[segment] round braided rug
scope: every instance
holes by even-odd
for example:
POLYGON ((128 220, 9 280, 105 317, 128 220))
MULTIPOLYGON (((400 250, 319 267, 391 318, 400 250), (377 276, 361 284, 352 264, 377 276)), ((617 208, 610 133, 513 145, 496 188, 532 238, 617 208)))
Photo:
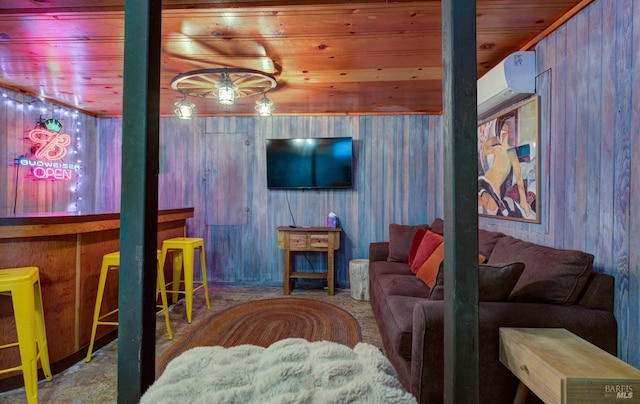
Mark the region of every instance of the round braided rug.
POLYGON ((195 324, 191 330, 170 347, 156 362, 156 377, 160 376, 170 361, 188 349, 199 346, 218 346, 229 347, 246 344, 256 345, 266 347, 277 341, 289 338, 302 338, 312 342, 317 341, 330 341, 339 343, 352 348, 361 340, 361 332, 357 321, 351 314, 340 308, 329 303, 309 299, 293 298, 277 298, 260 300, 244 303, 230 307, 212 315, 195 324))

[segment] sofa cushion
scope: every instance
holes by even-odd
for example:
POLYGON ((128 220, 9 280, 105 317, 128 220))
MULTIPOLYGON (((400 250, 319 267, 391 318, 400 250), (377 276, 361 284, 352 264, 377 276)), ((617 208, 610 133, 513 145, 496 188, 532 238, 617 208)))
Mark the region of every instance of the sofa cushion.
POLYGON ((409 275, 413 275, 406 263, 393 262, 383 261, 370 261, 369 265, 369 269, 370 277, 374 277, 385 274, 409 275))
POLYGON ((591 270, 590 279, 581 298, 578 303, 582 306, 590 309, 605 310, 611 312, 614 310, 614 277, 608 274, 597 273, 591 270))
POLYGON ((431 255, 424 263, 420 268, 416 275, 422 281, 430 288, 434 286, 438 272, 440 266, 443 261, 444 255, 444 243, 441 243, 431 255))
POLYGON ((412 225, 389 224, 389 255, 387 259, 388 261, 401 262, 408 262, 408 258, 411 246, 416 230, 420 228, 428 229, 430 227, 427 224, 410 226, 412 225))
POLYGON ((392 339, 391 344, 396 352, 402 357, 411 361, 412 349, 413 319, 413 309, 416 302, 427 299, 413 296, 387 296, 385 300, 392 318, 391 328, 396 328, 391 337, 392 339))
POLYGON ((370 262, 379 261, 385 261, 386 263, 389 253, 389 242, 371 242, 369 246, 369 258, 368 256, 370 262))
POLYGON ((418 228, 415 233, 412 242, 408 258, 408 263, 410 267, 414 261, 422 240, 427 231, 427 230, 422 228, 418 228))
POLYGON ((435 232, 442 235, 444 234, 444 224, 443 219, 439 218, 435 218, 430 227, 431 231, 435 232))
POLYGON ((429 288, 413 274, 407 275, 385 274, 376 276, 375 281, 385 297, 394 296, 413 296, 427 299, 429 295, 429 288))
POLYGON ((581 251, 557 249, 523 241, 510 236, 506 236, 499 239, 487 263, 494 265, 518 261, 525 263, 525 269, 511 293, 509 300, 520 302, 533 302, 563 304, 575 304, 588 281, 593 261, 593 255, 581 251))
POLYGON ((417 250, 415 258, 410 266, 412 272, 413 272, 415 275, 425 262, 435 252, 439 246, 443 244, 443 236, 440 235, 431 231, 427 231, 423 237, 417 250))
MULTIPOLYGON (((498 266, 483 264, 478 265, 478 279, 479 301, 490 302, 504 302, 508 301, 510 294, 525 268, 525 264, 520 262, 498 266)), ((444 300, 444 270, 443 265, 440 265, 437 273, 436 282, 430 291, 429 300, 444 300)))
POLYGON ((490 257, 496 244, 498 240, 505 236, 505 234, 500 232, 495 232, 479 229, 478 236, 478 252, 486 257, 490 257))

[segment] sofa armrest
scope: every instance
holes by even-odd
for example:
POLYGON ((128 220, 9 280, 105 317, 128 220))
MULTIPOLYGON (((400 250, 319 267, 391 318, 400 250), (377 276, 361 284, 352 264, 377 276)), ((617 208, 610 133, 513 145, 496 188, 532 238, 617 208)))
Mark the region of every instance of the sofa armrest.
POLYGON ((371 242, 369 248, 369 261, 386 261, 389 254, 389 242, 371 242))
POLYGON ((587 287, 579 301, 580 305, 590 309, 597 309, 610 311, 612 312, 614 308, 614 277, 607 274, 592 272, 590 278, 590 280, 587 287))
POLYGON ((420 403, 439 403, 444 401, 444 300, 425 300, 414 304, 413 315, 412 350, 410 391, 420 403))
MULTIPOLYGON (((505 367, 499 361, 499 327, 564 328, 616 356, 617 344, 617 327, 615 318, 611 311, 590 309, 577 305, 563 305, 527 303, 482 302, 479 305, 479 329, 478 350, 480 366, 480 396, 487 402, 503 402, 514 399, 519 380, 505 367)), ((444 301, 429 301, 418 301, 413 308, 413 330, 410 390, 421 402, 439 402, 443 401, 444 383, 444 301)))

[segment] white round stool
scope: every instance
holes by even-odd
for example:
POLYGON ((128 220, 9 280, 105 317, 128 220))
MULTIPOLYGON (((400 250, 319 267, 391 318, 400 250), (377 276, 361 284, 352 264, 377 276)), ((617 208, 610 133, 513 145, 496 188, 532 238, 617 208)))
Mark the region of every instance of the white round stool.
POLYGON ((369 276, 368 272, 369 266, 369 259, 356 259, 349 262, 350 288, 352 298, 359 300, 370 301, 369 292, 369 276))

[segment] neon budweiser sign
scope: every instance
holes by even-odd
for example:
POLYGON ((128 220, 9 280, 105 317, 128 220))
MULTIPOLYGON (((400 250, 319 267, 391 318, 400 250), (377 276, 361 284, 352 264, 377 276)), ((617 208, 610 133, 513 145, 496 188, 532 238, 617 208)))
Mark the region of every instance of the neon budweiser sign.
POLYGON ((28 137, 34 144, 32 150, 33 154, 33 158, 22 157, 18 160, 20 165, 31 167, 32 174, 36 179, 63 180, 70 180, 73 176, 73 171, 80 171, 80 165, 60 161, 67 155, 67 146, 71 144, 71 139, 69 135, 60 133, 62 128, 60 122, 54 119, 47 119, 44 124, 39 123, 36 128, 29 132, 28 137))

